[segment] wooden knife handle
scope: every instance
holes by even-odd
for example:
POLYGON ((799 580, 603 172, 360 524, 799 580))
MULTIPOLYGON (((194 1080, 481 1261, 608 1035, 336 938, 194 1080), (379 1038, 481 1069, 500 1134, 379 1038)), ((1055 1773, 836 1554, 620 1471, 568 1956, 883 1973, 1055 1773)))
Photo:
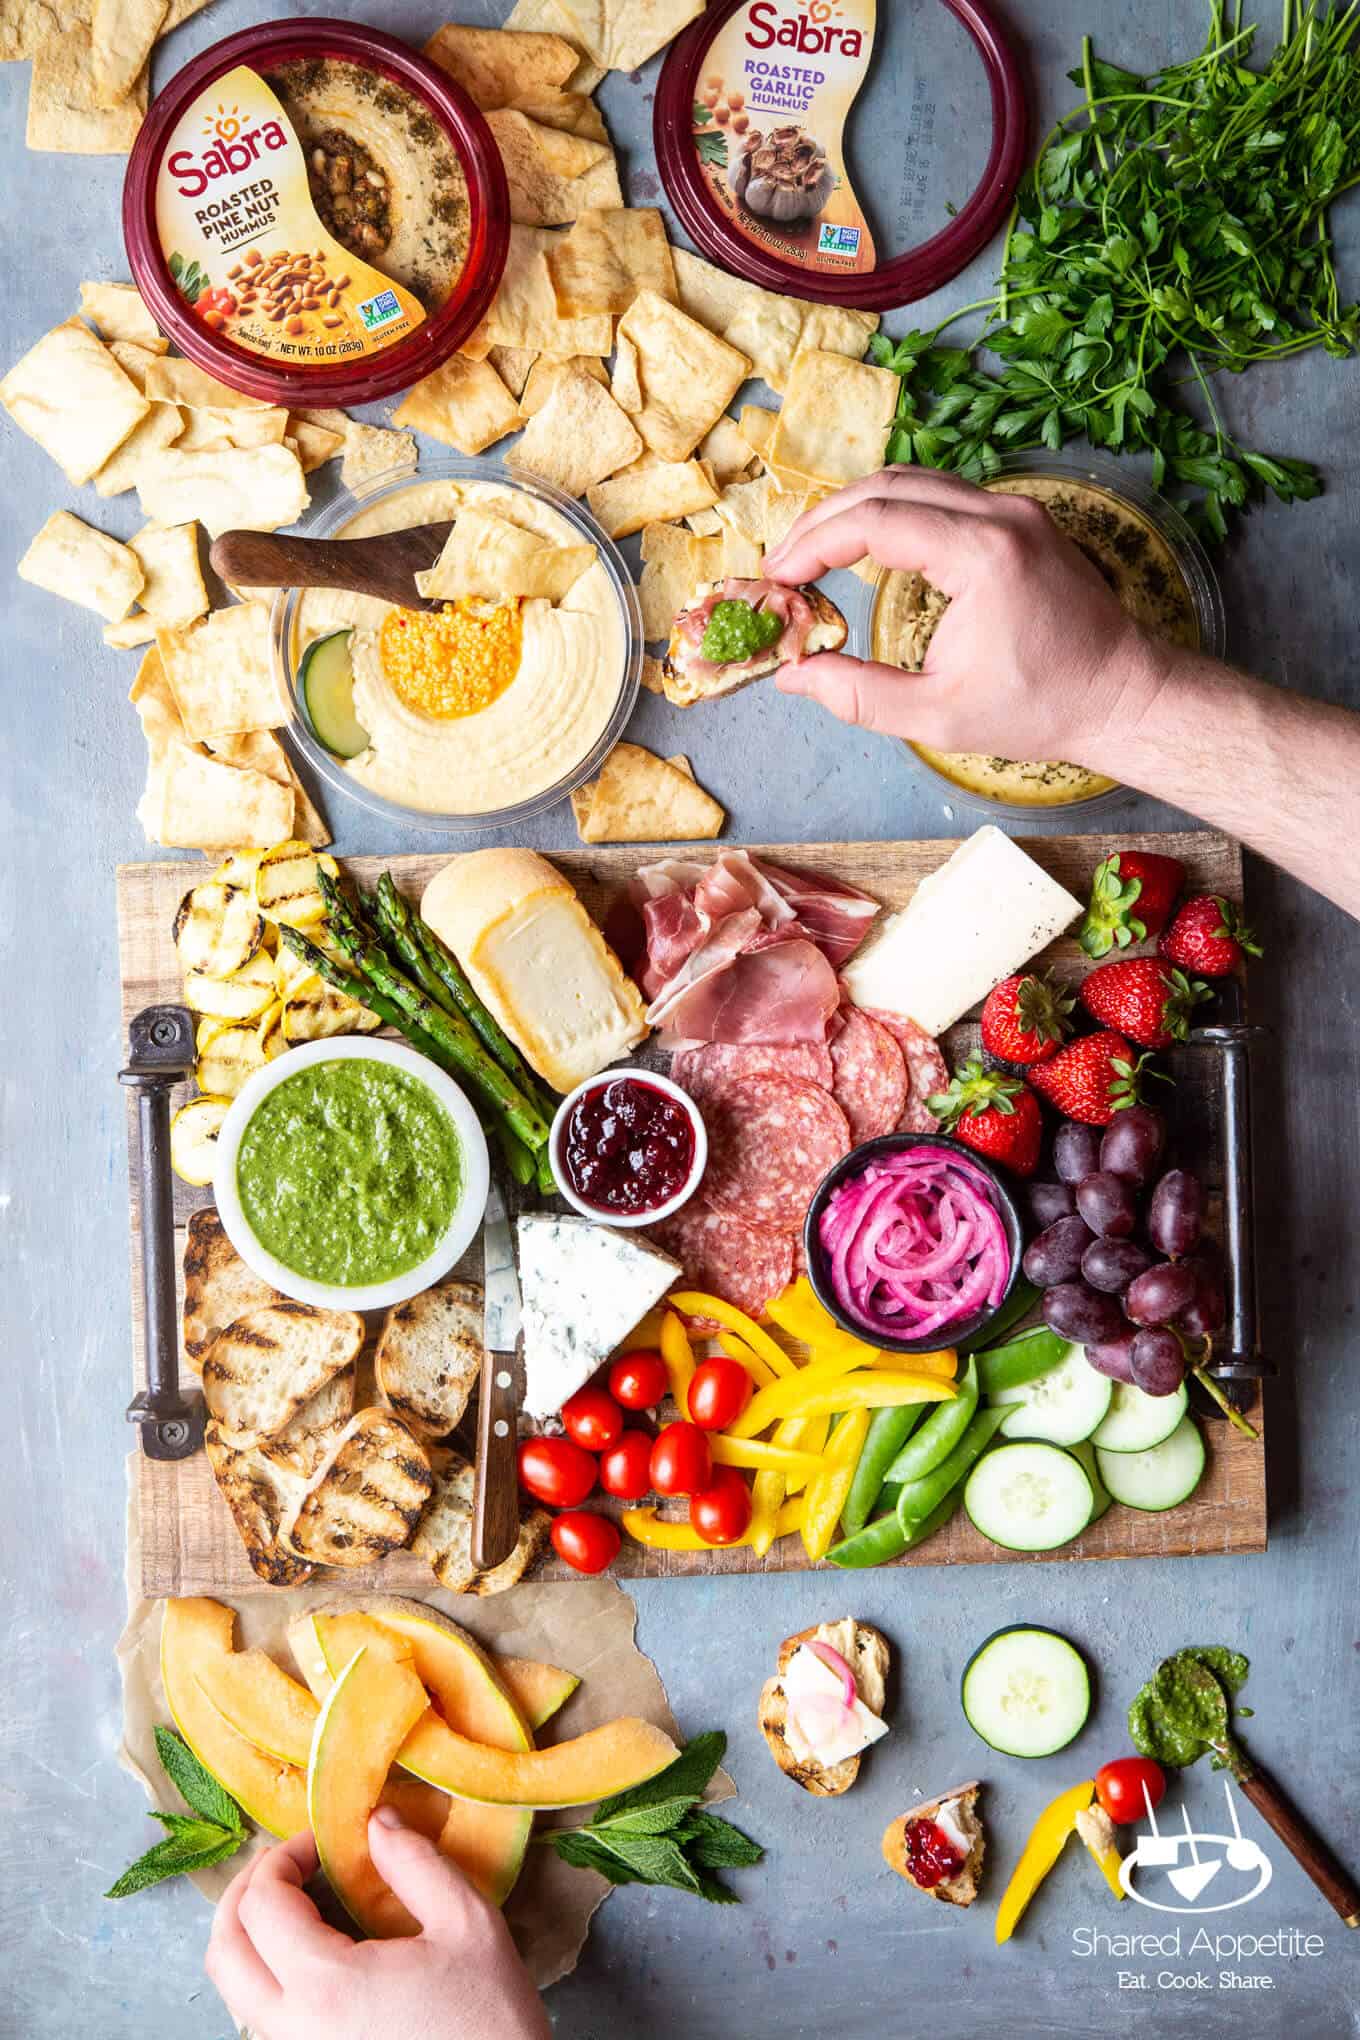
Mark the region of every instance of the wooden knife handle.
POLYGON ((1320 1837, 1305 1822, 1272 1779, 1253 1767, 1238 1779, 1241 1789, 1349 1928, 1360 1926, 1360 1888, 1320 1837))
MULTIPOLYGON (((221 533, 209 549, 213 570, 229 583, 254 587, 320 588, 370 594, 390 600, 394 575, 400 580, 433 564, 451 527, 448 523, 413 527, 378 539, 314 539, 237 529, 221 533)), ((409 606, 425 606, 411 585, 408 597, 409 606)))
POLYGON ((517 1454, 518 1361, 516 1355, 486 1351, 480 1375, 472 1545, 472 1561, 479 1570, 490 1570, 511 1555, 519 1537, 517 1454))

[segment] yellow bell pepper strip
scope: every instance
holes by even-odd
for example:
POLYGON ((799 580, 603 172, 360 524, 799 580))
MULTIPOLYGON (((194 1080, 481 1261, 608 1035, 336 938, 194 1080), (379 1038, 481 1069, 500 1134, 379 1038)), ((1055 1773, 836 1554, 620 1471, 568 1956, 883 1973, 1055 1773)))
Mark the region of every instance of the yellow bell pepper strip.
POLYGON ((788 1376, 795 1372, 795 1363, 771 1337, 745 1313, 720 1298, 700 1292, 676 1291, 666 1299, 672 1307, 690 1318, 706 1319, 732 1332, 766 1363, 777 1376, 788 1376))
POLYGON ((1120 1880, 1121 1856, 1116 1843, 1115 1827, 1109 1816, 1098 1803, 1077 1811, 1074 1822, 1076 1832, 1105 1878, 1116 1900, 1122 1901, 1126 1895, 1120 1880))
POLYGON ((820 1357, 854 1353, 860 1365, 871 1364, 876 1348, 842 1330, 817 1298, 806 1276, 801 1276, 766 1305, 767 1314, 784 1332, 815 1350, 820 1357))
POLYGON ((852 1356, 843 1355, 811 1360, 788 1376, 758 1391, 741 1415, 728 1429, 730 1436, 753 1436, 768 1427, 770 1422, 787 1414, 806 1414, 801 1411, 791 1411, 785 1407, 790 1395, 809 1393, 820 1387, 838 1383, 849 1375, 861 1370, 860 1362, 852 1356))
POLYGON ((957 1372, 957 1355, 953 1348, 907 1355, 888 1352, 877 1353, 871 1365, 878 1371, 891 1371, 907 1366, 913 1371, 935 1375, 948 1380, 955 1379, 957 1372))
MULTIPOLYGON (((632 1539, 650 1549, 697 1552, 708 1552, 719 1548, 707 1543, 687 1521, 661 1518, 653 1507, 626 1508, 619 1519, 621 1526, 632 1539)), ((804 1504, 800 1501, 778 1507, 774 1513, 771 1538, 795 1533, 801 1528, 804 1504)), ((747 1534, 736 1542, 749 1545, 754 1542, 749 1528, 747 1534)))
POLYGON ((786 1497, 787 1475, 775 1469, 764 1469, 755 1474, 752 1484, 752 1513, 746 1539, 758 1556, 765 1556, 778 1534, 778 1516, 786 1497))
POLYGON ((664 1306, 657 1306, 645 1315, 618 1349, 620 1353, 635 1350, 659 1350, 660 1336, 665 1314, 664 1306))
POLYGON ((727 1433, 733 1437, 754 1437, 778 1417, 805 1416, 855 1409, 890 1407, 909 1403, 953 1400, 957 1393, 954 1384, 941 1378, 907 1372, 861 1371, 837 1377, 824 1375, 820 1367, 809 1367, 791 1380, 783 1380, 759 1391, 727 1433))
POLYGON ((817 1476, 823 1469, 822 1455, 783 1446, 776 1443, 732 1438, 722 1433, 709 1433, 710 1454, 714 1463, 753 1471, 772 1470, 788 1475, 801 1475, 804 1480, 817 1476))
POLYGON ((687 1390, 695 1370, 693 1353, 684 1324, 674 1312, 667 1311, 662 1320, 660 1334, 660 1352, 668 1374, 672 1396, 682 1419, 688 1420, 687 1390))
POLYGON ((777 1377, 769 1364, 731 1332, 724 1331, 719 1334, 717 1343, 724 1354, 736 1360, 747 1369, 757 1387, 767 1385, 777 1377))
POLYGON ((786 1501, 780 1506, 776 1520, 776 1538, 800 1531, 803 1523, 805 1510, 805 1500, 801 1496, 796 1500, 786 1501))
POLYGON ((869 1410, 861 1408, 844 1415, 830 1439, 824 1456, 823 1470, 808 1484, 801 1535, 809 1561, 819 1563, 832 1544, 841 1513, 848 1496, 870 1421, 869 1410))
POLYGON ((1087 1780, 1061 1794, 1046 1807, 1033 1828, 1000 1903, 995 1926, 995 1941, 999 1946, 1009 1940, 1029 1902, 1057 1861, 1067 1839, 1073 1831, 1076 1814, 1088 1808, 1095 1793, 1094 1781, 1087 1780))
MULTIPOLYGON (((830 1429, 830 1417, 826 1413, 809 1417, 797 1417, 784 1419, 776 1426, 772 1435, 772 1443, 821 1457, 824 1453, 830 1429)), ((792 1497, 801 1493, 806 1485, 805 1476, 790 1473, 787 1480, 787 1494, 792 1497)))

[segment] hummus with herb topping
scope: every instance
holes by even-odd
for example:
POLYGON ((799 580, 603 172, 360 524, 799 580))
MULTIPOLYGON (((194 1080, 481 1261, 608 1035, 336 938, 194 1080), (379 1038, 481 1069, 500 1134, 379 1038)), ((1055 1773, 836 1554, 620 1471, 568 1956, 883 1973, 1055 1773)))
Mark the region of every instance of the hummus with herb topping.
POLYGON ((410 290, 429 312, 450 296, 467 259, 470 217, 467 184, 461 160, 443 127, 417 95, 375 69, 337 58, 297 58, 268 73, 266 81, 280 100, 304 150, 313 205, 326 229, 353 254, 410 290))
MULTIPOLYGON (((1139 625, 1155 634, 1194 649, 1200 641, 1194 600, 1171 545, 1153 523, 1132 503, 1097 484, 1050 475, 1008 475, 986 485, 995 493, 1026 495, 1042 503, 1059 528, 1082 550, 1139 625)), ((1117 782, 1075 765, 1057 761, 1020 761, 985 754, 940 752, 924 745, 909 745, 923 761, 964 790, 995 801, 1034 807, 1059 806, 1090 799, 1113 788, 1117 782)), ((873 616, 873 654, 880 661, 919 671, 933 633, 948 606, 948 600, 915 572, 893 570, 882 576, 873 616)))
MULTIPOLYGON (((338 763, 363 787, 395 803, 432 812, 479 815, 533 799, 569 776, 598 744, 619 701, 627 667, 628 643, 622 609, 607 569, 597 554, 557 602, 536 595, 497 602, 467 598, 422 615, 371 597, 319 589, 305 590, 298 601, 293 632, 294 666, 311 641, 349 626, 354 716, 370 739, 367 749, 338 763), (409 634, 419 642, 410 648, 396 640, 409 634)), ((332 535, 352 539, 453 519, 469 507, 496 516, 554 547, 580 549, 580 532, 558 512, 522 490, 492 483, 443 481, 412 484, 362 511, 332 535)))

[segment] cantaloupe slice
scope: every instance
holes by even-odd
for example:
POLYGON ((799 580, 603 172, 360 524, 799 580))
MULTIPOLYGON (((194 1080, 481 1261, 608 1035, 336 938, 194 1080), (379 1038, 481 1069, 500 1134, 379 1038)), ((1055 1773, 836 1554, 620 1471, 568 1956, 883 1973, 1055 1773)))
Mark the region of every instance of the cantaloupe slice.
POLYGON ((263 1753, 305 1771, 309 1762, 312 1737, 320 1705, 308 1689, 291 1678, 262 1650, 251 1650, 208 1659, 197 1671, 198 1684, 228 1727, 263 1753))
POLYGON ((419 1932, 418 1924, 376 1871, 368 1847, 368 1821, 383 1794, 390 1766, 417 1721, 429 1710, 426 1692, 411 1664, 362 1648, 344 1667, 322 1707, 313 1737, 307 1781, 307 1806, 321 1866, 339 1900, 358 1925, 372 1937, 387 1938, 419 1932))
POLYGON ((229 1727, 209 1700, 199 1677, 218 1661, 233 1655, 234 1611, 208 1598, 171 1598, 164 1602, 161 1647, 161 1677, 166 1700, 176 1726, 193 1752, 257 1824, 279 1837, 289 1837, 309 1825, 305 1773, 265 1754, 229 1727))
POLYGON ((555 1715, 582 1683, 578 1676, 554 1665, 521 1658, 495 1656, 491 1661, 497 1679, 509 1694, 531 1731, 536 1731, 555 1715))
POLYGON ((571 1740, 541 1750, 506 1752, 470 1741, 454 1732, 433 1712, 420 1722, 400 1751, 402 1766, 453 1795, 486 1806, 553 1809, 585 1805, 641 1784, 671 1763, 679 1752, 669 1736, 648 1721, 624 1716, 571 1740))
POLYGON ((449 1809, 457 1803, 439 1789, 398 1770, 393 1770, 385 1783, 380 1802, 395 1807, 405 1825, 420 1833, 437 1845, 446 1822, 449 1809))

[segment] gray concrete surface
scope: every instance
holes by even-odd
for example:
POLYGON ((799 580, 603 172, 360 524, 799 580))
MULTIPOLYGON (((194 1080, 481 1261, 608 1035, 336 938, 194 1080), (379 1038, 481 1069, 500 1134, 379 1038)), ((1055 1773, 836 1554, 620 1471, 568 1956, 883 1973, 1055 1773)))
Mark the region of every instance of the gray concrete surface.
MULTIPOLYGON (((877 1574, 853 1586, 815 1575, 638 1587, 640 1643, 656 1657, 685 1728, 726 1727, 742 1820, 770 1852, 735 1909, 709 1909, 671 1892, 623 1891, 603 1908, 578 1971, 548 2001, 563 2040, 709 2040, 734 2034, 953 2040, 1127 2031, 1334 2040, 1360 2029, 1355 1943, 1280 1849, 1270 1891, 1250 1908, 1184 1926, 1180 1955, 1083 1954, 1082 1930, 1166 1928, 1159 1915, 1114 1907, 1090 1864, 1071 1849, 1007 1949, 992 1946, 993 1904, 1035 1814, 1052 1794, 1124 1747, 1123 1708, 1158 1655, 1187 1641, 1229 1641, 1252 1655, 1250 1745, 1356 1860, 1357 1553, 1355 1340, 1357 1147, 1356 1016, 1360 939, 1341 915, 1255 864, 1248 885, 1269 958, 1255 973, 1256 1011, 1277 1029, 1262 1069, 1260 1211, 1270 1345, 1282 1374, 1271 1394, 1272 1549, 1263 1557, 877 1574), (901 1665, 892 1735, 843 1802, 813 1803, 775 1773, 754 1726, 754 1698, 780 1636, 847 1608, 885 1627, 901 1665), (1099 1671, 1098 1708, 1073 1749, 1029 1767, 990 1756, 964 1724, 956 1694, 965 1657, 996 1626, 1020 1618, 1050 1622, 1082 1642, 1099 1671), (884 1871, 877 1846, 885 1821, 920 1795, 981 1773, 992 1842, 986 1901, 965 1915, 928 1905, 884 1871), (1242 1948, 1219 1959, 1189 1946, 1194 1926, 1253 1935, 1311 1933, 1313 1952, 1242 1948)), ((119 534, 136 527, 135 503, 71 491, 32 442, 3 428, 0 571, 7 607, 0 759, 3 945, 0 1358, 6 1385, 0 1508, 0 2032, 8 2040, 223 2040, 229 2022, 200 1969, 208 1917, 192 1891, 170 1886, 116 1908, 98 1895, 149 1839, 139 1792, 116 1768, 117 1683, 110 1649, 120 1625, 127 1340, 126 1212, 112 867, 148 854, 133 818, 143 751, 125 696, 135 661, 104 650, 95 618, 12 580, 13 563, 47 513, 65 503, 119 534)), ((1316 359, 1253 374, 1224 393, 1230 417, 1261 444, 1311 456, 1325 467, 1329 492, 1313 505, 1256 515, 1221 557, 1235 655, 1300 690, 1357 702, 1355 588, 1360 367, 1316 359)), ((686 717, 645 696, 633 732, 662 751, 683 745, 746 839, 964 834, 972 825, 888 747, 763 688, 686 717)), ((0 72, 0 143, 8 253, 0 358, 6 363, 73 306, 82 277, 124 274, 117 230, 121 161, 26 154, 22 140, 27 67, 0 72)), ((1135 11, 1016 0, 1045 119, 1064 102, 1083 29, 1134 66, 1198 39, 1200 11, 1159 0, 1135 11)), ((611 77, 601 95, 638 200, 655 197, 647 140, 655 65, 638 80, 611 77)), ((948 70, 934 78, 946 187, 968 169, 971 98, 948 70)), ((162 78, 208 41, 272 12, 264 0, 220 0, 162 53, 162 78)), ((436 4, 329 4, 419 39, 443 16, 436 4)), ((338 805, 332 815, 340 851, 415 848, 338 805)), ((1222 1810, 1218 1782, 1201 1766, 1183 1792, 1201 1826, 1222 1810)), ((992 271, 986 256, 925 316, 980 295, 992 271)), ((1360 201, 1342 222, 1350 290, 1360 270, 1360 201)), ((1129 796, 1113 812, 1130 827, 1161 825, 1165 812, 1129 796)), ((573 839, 565 810, 525 832, 547 849, 573 839)), ((495 22, 502 0, 480 0, 463 14, 495 22)))

